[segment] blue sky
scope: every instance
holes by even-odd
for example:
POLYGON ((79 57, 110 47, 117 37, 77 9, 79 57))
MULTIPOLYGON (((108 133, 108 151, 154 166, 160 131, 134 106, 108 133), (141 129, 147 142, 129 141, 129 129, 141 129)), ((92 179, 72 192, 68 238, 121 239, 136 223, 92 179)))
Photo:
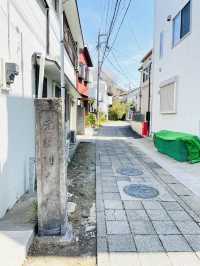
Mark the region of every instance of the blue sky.
MULTIPOLYGON (((115 60, 116 56, 122 70, 120 69, 121 74, 113 68, 114 67, 107 60, 104 65, 104 69, 112 74, 119 84, 128 88, 129 84, 133 87, 138 86, 140 77, 138 70, 142 57, 152 48, 153 40, 153 0, 132 0, 132 3, 113 50, 114 55, 110 53, 110 60, 115 65, 117 64, 115 60)), ((78 0, 78 3, 82 26, 85 42, 88 46, 92 55, 94 65, 96 65, 97 59, 96 45, 98 32, 101 26, 101 31, 104 32, 105 28, 105 7, 108 3, 108 1, 115 4, 115 0, 78 0)), ((128 4, 128 0, 123 0, 126 5, 128 4)), ((119 69, 118 65, 116 69, 119 69)))

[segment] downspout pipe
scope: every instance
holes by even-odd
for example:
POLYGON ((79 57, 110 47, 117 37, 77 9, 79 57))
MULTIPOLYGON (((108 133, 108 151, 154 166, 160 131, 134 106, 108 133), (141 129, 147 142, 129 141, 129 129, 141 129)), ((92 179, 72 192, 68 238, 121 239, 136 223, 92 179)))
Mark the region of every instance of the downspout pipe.
POLYGON ((151 99, 151 75, 152 63, 150 63, 149 68, 149 82, 148 97, 148 109, 146 117, 146 119, 148 123, 148 131, 150 135, 150 119, 151 115, 150 110, 151 101, 150 103, 151 99))

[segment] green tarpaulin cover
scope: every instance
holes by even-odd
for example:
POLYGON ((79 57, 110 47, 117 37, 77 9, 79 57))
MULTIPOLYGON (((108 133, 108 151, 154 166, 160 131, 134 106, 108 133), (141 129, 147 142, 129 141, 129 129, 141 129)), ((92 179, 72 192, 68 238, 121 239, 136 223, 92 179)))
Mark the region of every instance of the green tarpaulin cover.
POLYGON ((192 163, 195 163, 200 162, 200 140, 197 136, 190 134, 186 133, 176 132, 166 130, 162 130, 154 134, 154 143, 157 148, 160 152, 164 153, 174 158, 179 161, 188 161, 192 163))

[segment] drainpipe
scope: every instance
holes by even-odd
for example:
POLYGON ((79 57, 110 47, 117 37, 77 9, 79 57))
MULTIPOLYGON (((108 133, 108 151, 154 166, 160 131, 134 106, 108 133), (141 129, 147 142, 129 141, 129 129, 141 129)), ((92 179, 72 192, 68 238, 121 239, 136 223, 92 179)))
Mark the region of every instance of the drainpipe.
POLYGON ((148 110, 146 115, 146 119, 148 123, 148 130, 150 136, 150 115, 151 117, 150 110, 150 105, 151 91, 151 73, 152 63, 150 63, 149 68, 149 83, 148 98, 148 110))
POLYGON ((63 0, 59 0, 59 13, 60 29, 60 66, 61 68, 60 73, 61 89, 61 97, 65 97, 65 84, 64 67, 64 34, 63 17, 63 0))

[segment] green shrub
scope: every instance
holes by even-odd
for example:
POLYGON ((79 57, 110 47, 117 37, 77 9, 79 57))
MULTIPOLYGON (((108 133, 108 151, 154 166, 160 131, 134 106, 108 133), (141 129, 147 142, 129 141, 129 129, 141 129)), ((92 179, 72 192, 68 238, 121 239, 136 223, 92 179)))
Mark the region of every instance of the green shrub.
POLYGON ((102 112, 100 112, 99 117, 99 124, 100 126, 104 124, 107 120, 106 114, 102 112))
POLYGON ((128 105, 125 103, 119 101, 115 101, 112 106, 109 110, 109 119, 112 120, 124 120, 126 116, 128 109, 128 105))
POLYGON ((86 126, 93 127, 97 126, 96 125, 96 115, 92 113, 88 113, 88 115, 86 117, 86 126))

